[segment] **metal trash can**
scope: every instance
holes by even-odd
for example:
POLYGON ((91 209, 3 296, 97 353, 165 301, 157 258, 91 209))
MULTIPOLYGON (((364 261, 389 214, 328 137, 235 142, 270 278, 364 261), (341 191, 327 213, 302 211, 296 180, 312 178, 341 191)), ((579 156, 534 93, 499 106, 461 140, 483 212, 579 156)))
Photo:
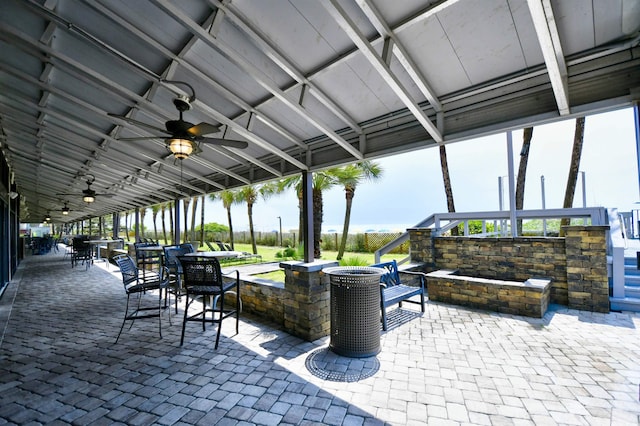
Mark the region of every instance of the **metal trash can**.
POLYGON ((373 356, 380 352, 380 292, 379 288, 380 278, 386 271, 381 268, 365 267, 334 267, 323 270, 330 276, 330 320, 331 324, 329 349, 339 355, 358 358, 369 357, 373 356))

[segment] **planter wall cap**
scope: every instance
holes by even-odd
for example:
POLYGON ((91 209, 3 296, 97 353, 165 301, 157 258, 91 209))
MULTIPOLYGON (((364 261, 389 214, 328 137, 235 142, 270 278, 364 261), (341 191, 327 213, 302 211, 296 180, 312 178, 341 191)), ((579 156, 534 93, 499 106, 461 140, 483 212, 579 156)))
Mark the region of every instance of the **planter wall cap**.
POLYGON ((280 265, 283 269, 301 272, 318 272, 328 267, 334 267, 339 265, 339 262, 335 261, 323 260, 315 260, 309 263, 305 263, 301 261, 289 261, 280 263, 280 265))

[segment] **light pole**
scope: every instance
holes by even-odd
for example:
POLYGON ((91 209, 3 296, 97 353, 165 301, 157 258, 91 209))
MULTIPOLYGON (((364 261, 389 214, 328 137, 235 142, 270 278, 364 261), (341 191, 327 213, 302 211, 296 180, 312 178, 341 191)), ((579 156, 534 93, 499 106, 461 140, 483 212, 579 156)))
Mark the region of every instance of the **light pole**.
POLYGON ((282 223, 281 218, 282 217, 278 216, 279 224, 279 229, 280 243, 281 248, 282 246, 282 223))

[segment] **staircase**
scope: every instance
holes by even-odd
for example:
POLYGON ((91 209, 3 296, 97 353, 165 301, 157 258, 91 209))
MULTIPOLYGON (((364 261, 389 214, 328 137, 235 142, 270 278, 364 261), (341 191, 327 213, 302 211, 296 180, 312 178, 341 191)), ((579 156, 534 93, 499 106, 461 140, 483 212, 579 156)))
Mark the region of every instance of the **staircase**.
POLYGON ((624 265, 625 269, 625 275, 624 298, 620 297, 617 298, 613 297, 610 298, 610 308, 614 311, 627 311, 640 312, 640 271, 637 266, 637 261, 636 257, 627 252, 625 255, 624 265))

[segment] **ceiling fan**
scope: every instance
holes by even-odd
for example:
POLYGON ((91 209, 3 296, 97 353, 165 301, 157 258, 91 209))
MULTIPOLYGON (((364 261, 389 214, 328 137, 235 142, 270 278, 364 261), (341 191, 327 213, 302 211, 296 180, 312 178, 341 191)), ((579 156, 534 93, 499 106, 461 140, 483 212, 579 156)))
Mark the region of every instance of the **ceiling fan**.
POLYGON ((121 141, 132 141, 152 139, 164 139, 167 149, 173 154, 176 159, 184 159, 189 157, 192 153, 196 154, 201 152, 200 144, 205 143, 242 149, 248 146, 248 142, 219 138, 204 137, 204 135, 219 132, 218 126, 203 122, 196 125, 183 119, 183 112, 191 109, 191 104, 195 99, 195 92, 189 84, 182 82, 176 81, 162 80, 166 82, 183 84, 191 89, 192 97, 181 95, 173 99, 173 104, 179 112, 179 120, 170 120, 165 123, 166 130, 133 119, 128 117, 109 113, 108 115, 125 121, 131 124, 150 129, 163 135, 144 137, 120 138, 121 141))
MULTIPOLYGON (((97 196, 111 197, 116 194, 102 193, 98 193, 90 188, 95 179, 94 175, 87 175, 88 177, 86 182, 88 187, 82 191, 83 201, 87 203, 93 203, 97 196)), ((69 193, 60 193, 56 195, 63 196, 73 196, 78 195, 77 193, 73 194, 69 193)), ((65 205, 66 208, 66 202, 65 205)))

